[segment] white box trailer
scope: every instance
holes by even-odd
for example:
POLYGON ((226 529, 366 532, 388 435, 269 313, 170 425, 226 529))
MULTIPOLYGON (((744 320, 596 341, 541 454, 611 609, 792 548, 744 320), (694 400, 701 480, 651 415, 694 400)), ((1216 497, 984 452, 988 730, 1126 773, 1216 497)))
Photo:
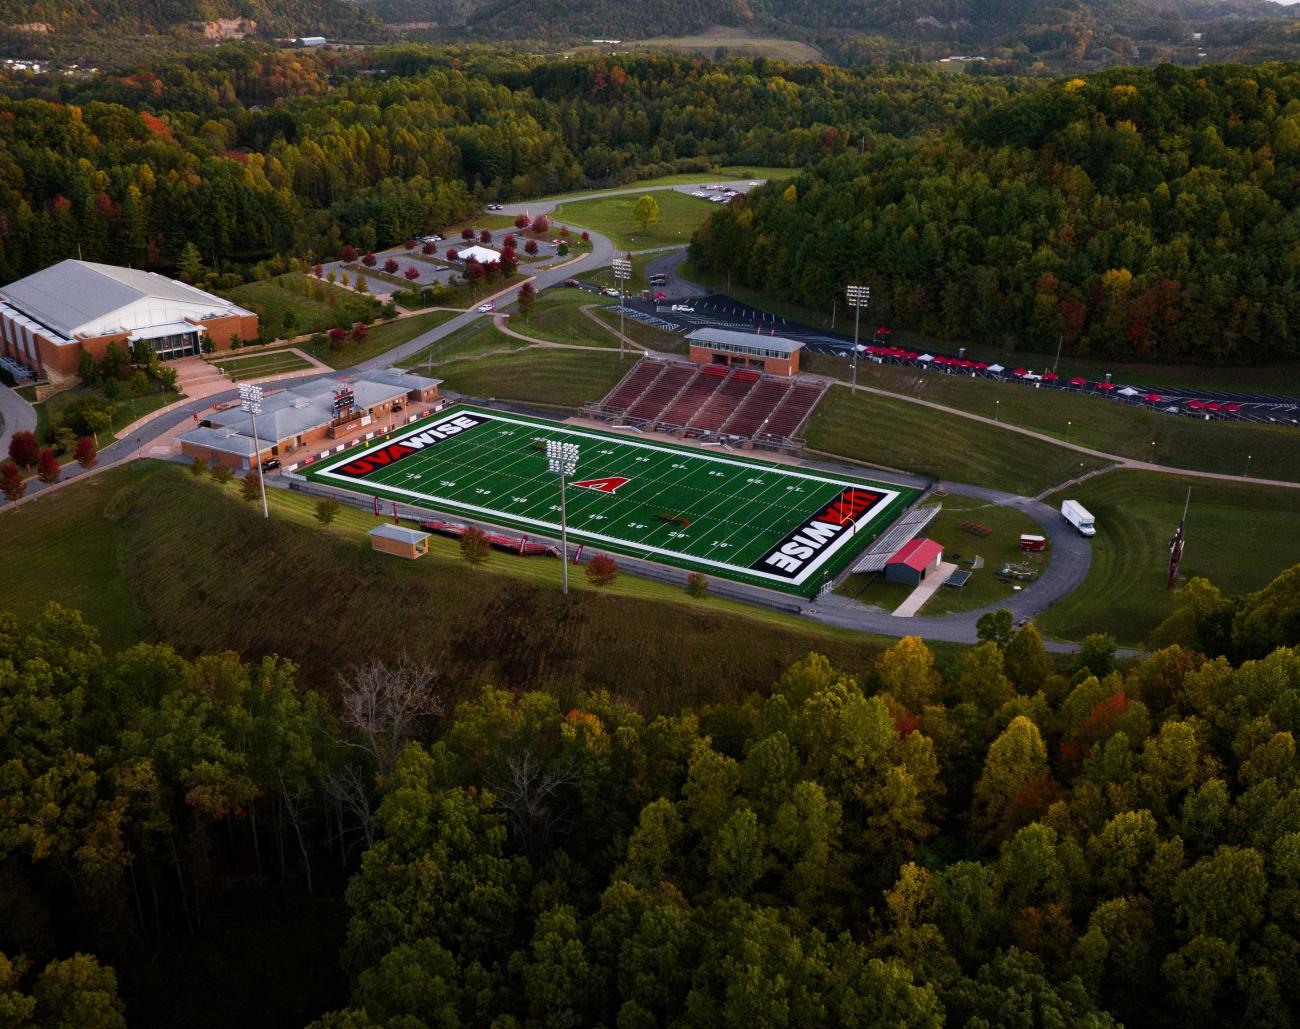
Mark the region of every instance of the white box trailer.
POLYGON ((1069 522, 1085 537, 1094 537, 1096 533, 1093 515, 1075 500, 1065 500, 1061 507, 1061 514, 1069 522))

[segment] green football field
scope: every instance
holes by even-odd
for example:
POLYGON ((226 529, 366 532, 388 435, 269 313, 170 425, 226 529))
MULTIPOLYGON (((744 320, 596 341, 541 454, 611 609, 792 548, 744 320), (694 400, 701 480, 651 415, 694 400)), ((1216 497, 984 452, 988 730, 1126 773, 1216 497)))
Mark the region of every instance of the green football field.
POLYGON ((577 471, 567 484, 565 495, 570 546, 586 545, 809 597, 861 552, 911 504, 918 494, 914 488, 805 470, 749 459, 724 451, 705 451, 473 407, 458 406, 300 471, 310 480, 558 540, 560 533, 560 481, 547 472, 546 441, 578 444, 577 471))

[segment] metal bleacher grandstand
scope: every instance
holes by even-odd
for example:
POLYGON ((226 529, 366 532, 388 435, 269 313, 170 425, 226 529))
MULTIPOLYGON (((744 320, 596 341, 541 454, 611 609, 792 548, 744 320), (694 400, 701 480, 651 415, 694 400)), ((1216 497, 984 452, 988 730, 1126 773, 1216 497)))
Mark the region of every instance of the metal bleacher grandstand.
POLYGON ((916 508, 904 515, 879 537, 852 568, 853 573, 878 572, 883 571, 889 559, 904 545, 921 533, 924 529, 942 510, 941 503, 916 508))
POLYGON ((794 381, 745 369, 732 369, 719 365, 697 365, 642 358, 602 401, 586 408, 597 417, 622 420, 641 429, 655 429, 724 443, 752 441, 767 446, 799 447, 795 435, 826 390, 825 384, 794 381))

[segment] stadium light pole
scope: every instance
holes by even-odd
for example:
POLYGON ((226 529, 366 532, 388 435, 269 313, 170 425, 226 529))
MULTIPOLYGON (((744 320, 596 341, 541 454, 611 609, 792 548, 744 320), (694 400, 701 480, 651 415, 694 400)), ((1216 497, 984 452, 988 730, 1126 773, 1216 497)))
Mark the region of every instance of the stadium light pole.
POLYGON ((856 379, 858 360, 860 312, 862 308, 869 305, 870 295, 870 287, 849 284, 846 288, 847 303, 855 309, 854 343, 851 366, 851 389, 856 392, 856 379))
POLYGON ((256 416, 262 409, 262 388, 257 385, 242 384, 238 387, 241 410, 251 415, 254 447, 253 458, 257 468, 264 517, 269 518, 269 512, 267 502, 257 429, 256 416))
POLYGON ((619 285, 620 293, 620 360, 624 359, 624 309, 626 301, 626 292, 625 283, 632 275, 632 262, 625 258, 615 258, 612 262, 613 276, 619 285))
POLYGON ((547 440, 546 447, 549 473, 559 476, 560 485, 562 552, 562 592, 567 596, 568 586, 567 512, 565 493, 566 479, 575 473, 579 455, 579 446, 575 444, 547 440))

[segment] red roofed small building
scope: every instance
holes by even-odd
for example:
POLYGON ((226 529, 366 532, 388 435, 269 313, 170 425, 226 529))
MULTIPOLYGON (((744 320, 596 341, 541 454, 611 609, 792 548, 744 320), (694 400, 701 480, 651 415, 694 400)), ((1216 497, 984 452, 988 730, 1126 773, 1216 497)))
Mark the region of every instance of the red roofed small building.
POLYGON ((943 549, 942 545, 932 540, 924 538, 915 538, 902 546, 888 561, 885 568, 885 577, 887 581, 898 582, 914 586, 919 585, 929 574, 937 569, 942 561, 943 549))

